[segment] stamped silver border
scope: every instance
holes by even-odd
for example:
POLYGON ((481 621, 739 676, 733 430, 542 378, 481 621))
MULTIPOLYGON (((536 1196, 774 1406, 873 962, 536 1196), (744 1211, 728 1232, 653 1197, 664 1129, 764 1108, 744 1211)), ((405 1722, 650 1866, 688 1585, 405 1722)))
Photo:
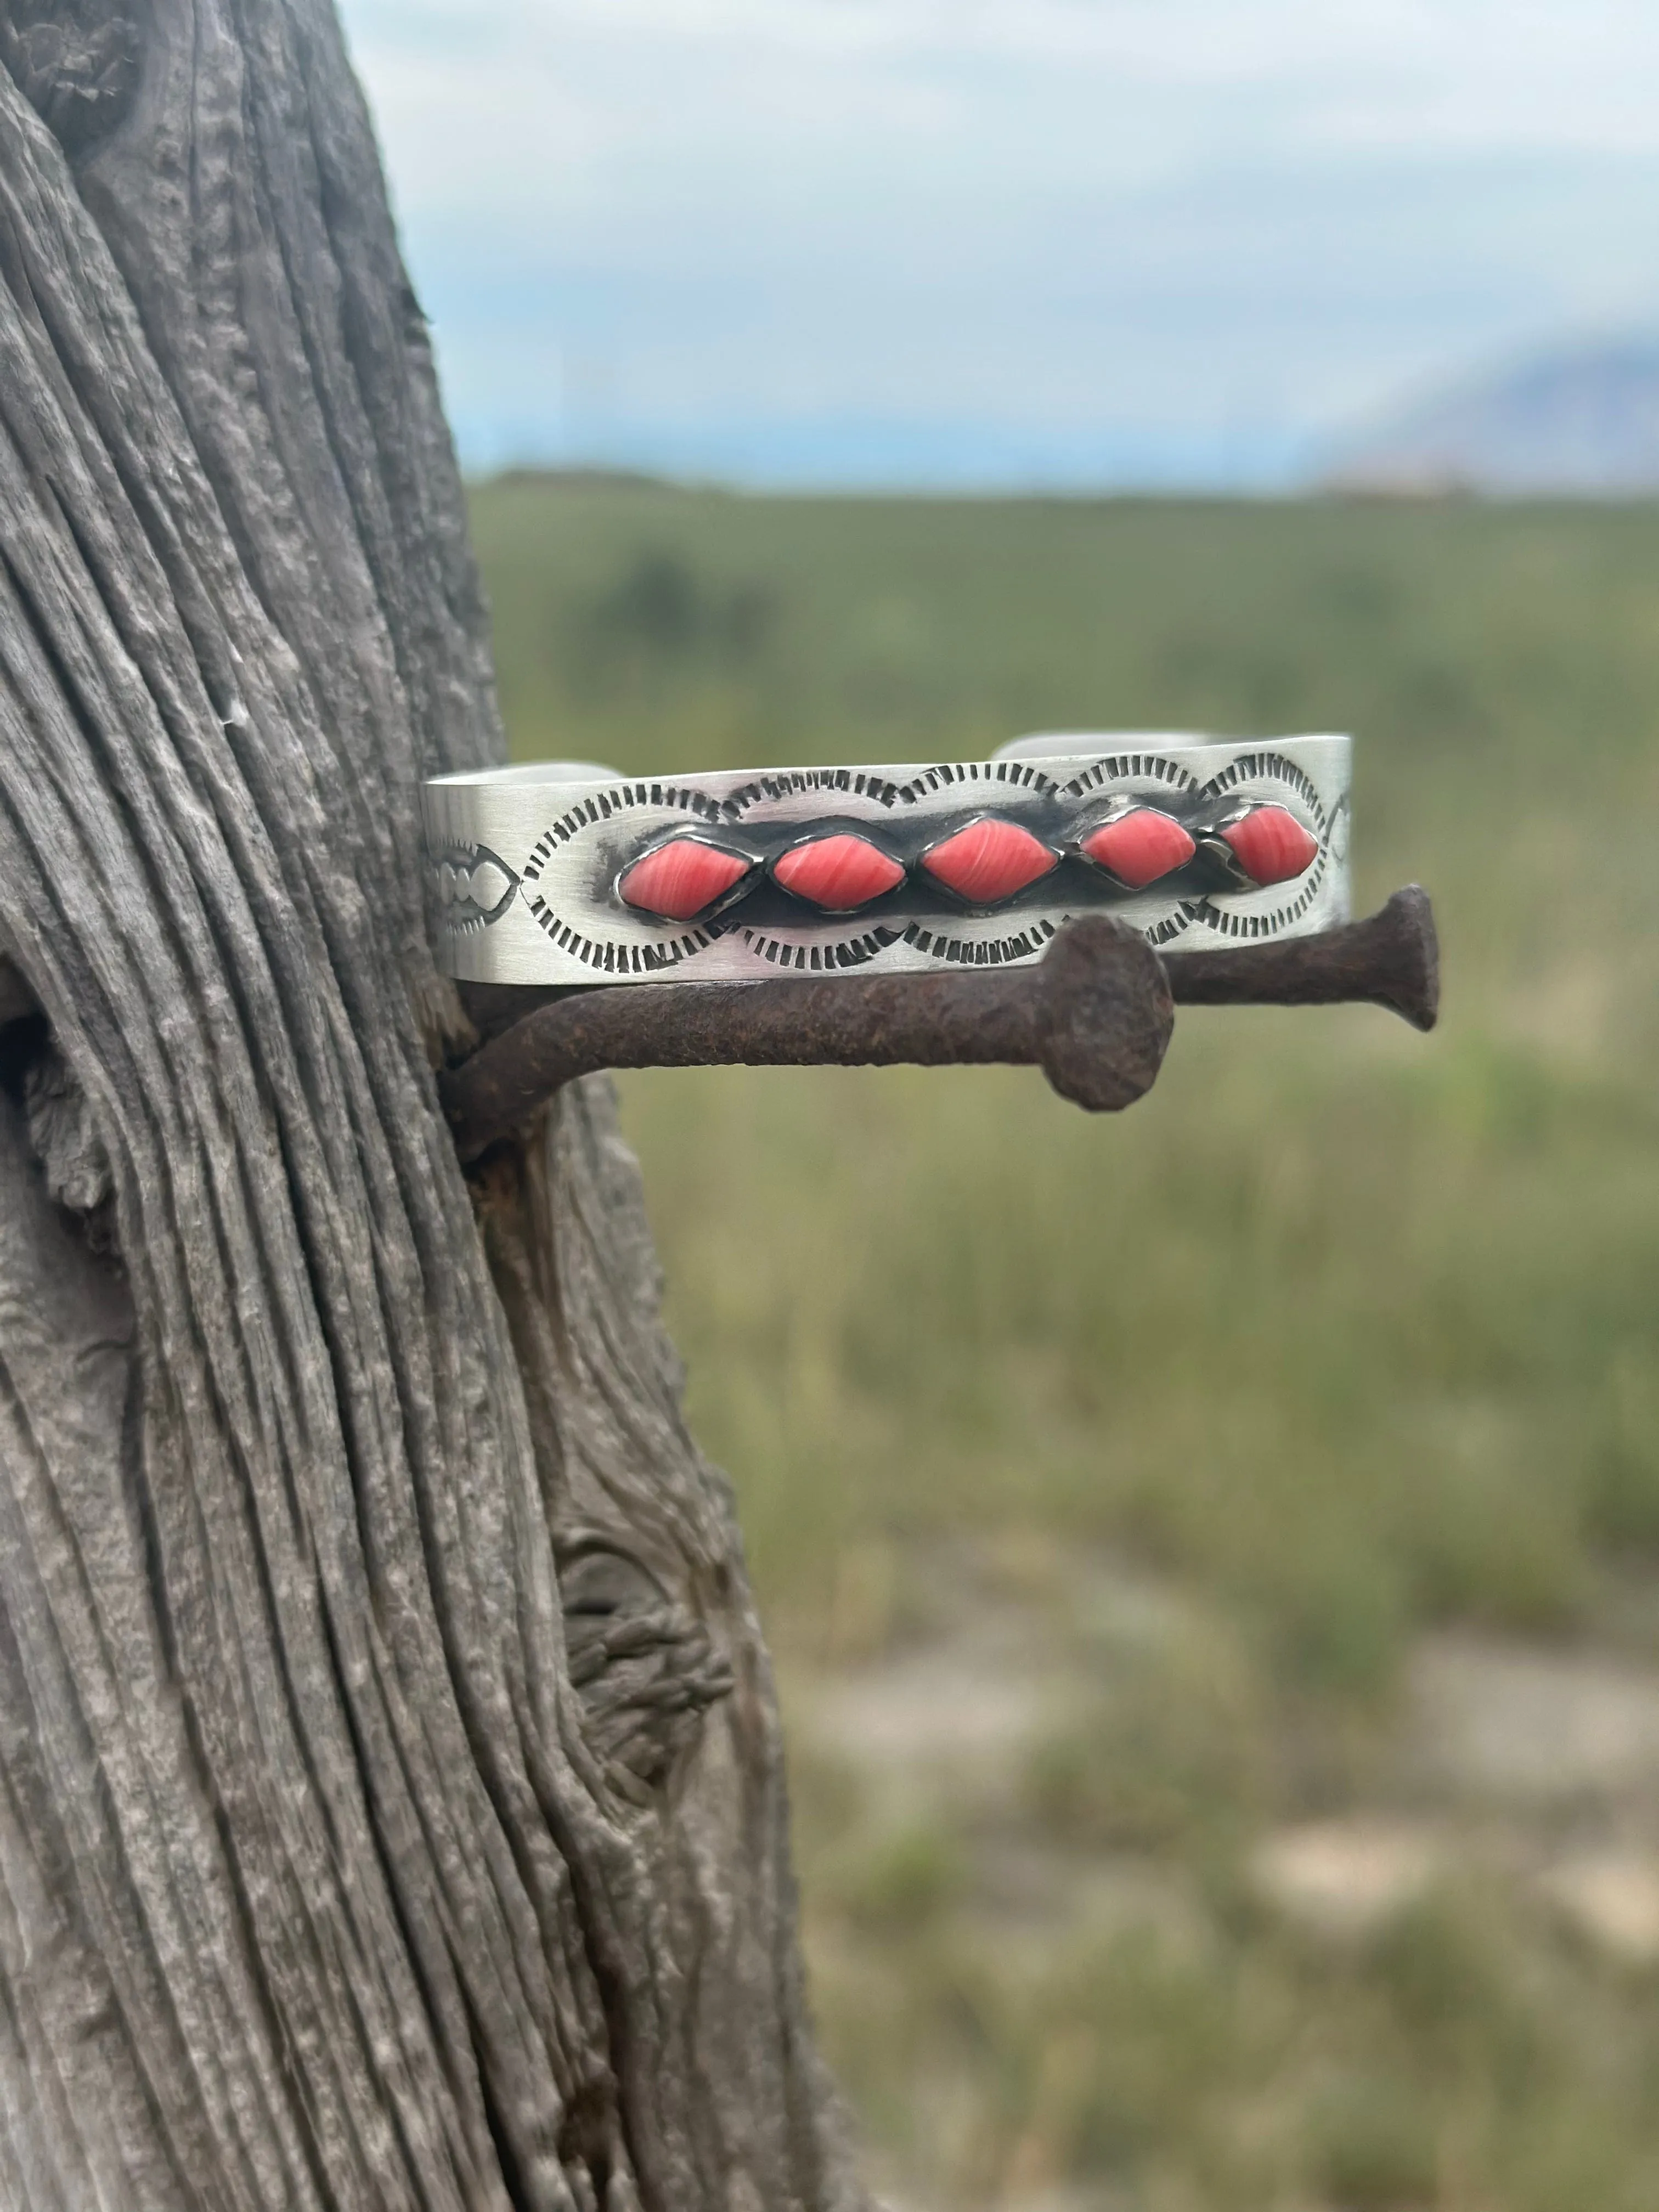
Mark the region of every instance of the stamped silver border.
POLYGON ((1349 918, 1350 740, 1340 734, 1220 741, 1133 732, 1023 739, 988 761, 870 768, 788 769, 635 779, 584 763, 551 763, 437 779, 424 787, 423 806, 439 965, 460 980, 556 986, 680 978, 706 980, 1013 964, 1037 959, 1065 921, 1083 912, 1112 910, 1158 945, 1252 943, 1331 928, 1349 918), (1063 855, 1060 864, 1016 896, 988 909, 966 906, 919 868, 926 851, 988 813, 1018 823, 1063 855), (685 833, 749 857, 752 873, 703 915, 686 922, 662 921, 629 908, 617 890, 623 873, 655 845, 685 833), (776 858, 811 836, 842 830, 864 833, 908 869, 903 885, 852 914, 815 913, 772 879, 776 858), (1137 893, 1078 851, 1082 839, 1136 799, 1172 815, 1207 846, 1190 866, 1137 893), (1294 882, 1258 888, 1238 881, 1214 837, 1229 817, 1254 805, 1285 805, 1316 838, 1317 857, 1294 882))

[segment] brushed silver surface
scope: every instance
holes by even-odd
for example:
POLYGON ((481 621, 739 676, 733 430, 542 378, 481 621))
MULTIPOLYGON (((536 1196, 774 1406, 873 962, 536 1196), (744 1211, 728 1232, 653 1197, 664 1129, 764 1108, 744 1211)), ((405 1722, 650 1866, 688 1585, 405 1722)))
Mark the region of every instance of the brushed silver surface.
POLYGON ((914 972, 1036 961, 1066 921, 1089 910, 1115 912, 1159 947, 1261 942, 1328 929, 1349 919, 1350 739, 1340 734, 1225 740, 1137 732, 1041 735, 1016 741, 988 761, 855 768, 782 769, 635 779, 585 763, 548 763, 433 780, 423 787, 424 824, 440 923, 436 957, 445 972, 465 981, 547 985, 672 980, 716 981, 801 974, 914 972), (994 907, 966 908, 919 869, 921 853, 988 815, 1022 825, 1063 856, 1049 876, 994 907), (658 843, 688 832, 750 860, 755 872, 725 908, 689 922, 663 921, 629 908, 617 889, 625 870, 658 843), (901 887, 855 915, 820 914, 791 897, 769 878, 769 862, 813 830, 865 835, 909 869, 901 887), (1139 893, 1120 888, 1076 852, 1081 839, 1115 809, 1136 801, 1157 807, 1212 837, 1192 868, 1139 893), (1318 855, 1299 878, 1264 888, 1229 887, 1217 873, 1217 826, 1252 804, 1283 806, 1314 835, 1318 855))

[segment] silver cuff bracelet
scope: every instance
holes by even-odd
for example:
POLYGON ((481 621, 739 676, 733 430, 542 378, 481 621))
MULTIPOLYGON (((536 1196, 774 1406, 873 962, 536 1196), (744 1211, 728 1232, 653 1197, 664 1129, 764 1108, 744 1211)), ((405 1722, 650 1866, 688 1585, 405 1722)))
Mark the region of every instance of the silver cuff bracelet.
POLYGON ((1028 737, 982 762, 866 768, 784 769, 631 779, 592 764, 560 762, 442 777, 424 786, 424 823, 439 918, 439 966, 466 981, 553 986, 672 980, 731 981, 791 974, 907 973, 1036 962, 1067 920, 1095 910, 1115 913, 1158 947, 1246 944, 1322 932, 1347 921, 1351 744, 1343 735, 1226 742, 1137 732, 1028 737))

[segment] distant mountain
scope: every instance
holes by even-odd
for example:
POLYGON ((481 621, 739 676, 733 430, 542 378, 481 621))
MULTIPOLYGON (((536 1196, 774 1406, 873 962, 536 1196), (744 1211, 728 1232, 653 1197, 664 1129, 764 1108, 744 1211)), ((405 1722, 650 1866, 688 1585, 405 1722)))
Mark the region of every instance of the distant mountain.
POLYGON ((1337 448, 1322 475, 1329 488, 1407 495, 1462 490, 1500 495, 1561 495, 1619 498, 1659 493, 1659 337, 1639 337, 1584 345, 1534 359, 1422 403, 1337 448))

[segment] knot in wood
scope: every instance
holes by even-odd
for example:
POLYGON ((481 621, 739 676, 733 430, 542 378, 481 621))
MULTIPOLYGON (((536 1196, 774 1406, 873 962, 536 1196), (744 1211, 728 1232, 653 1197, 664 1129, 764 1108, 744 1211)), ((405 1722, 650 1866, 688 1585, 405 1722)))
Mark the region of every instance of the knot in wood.
POLYGON ((671 1598, 644 1567, 616 1550, 594 1547, 560 1564, 570 1678, 582 1701, 589 1741, 620 1794, 642 1803, 665 1781, 678 1757, 694 1741, 702 1712, 734 1688, 733 1672, 702 1623, 684 1605, 671 1598))
POLYGON ((21 89, 70 155, 82 155, 111 133, 125 117, 138 85, 142 43, 140 30, 131 0, 0 0, 0 55, 21 89))

